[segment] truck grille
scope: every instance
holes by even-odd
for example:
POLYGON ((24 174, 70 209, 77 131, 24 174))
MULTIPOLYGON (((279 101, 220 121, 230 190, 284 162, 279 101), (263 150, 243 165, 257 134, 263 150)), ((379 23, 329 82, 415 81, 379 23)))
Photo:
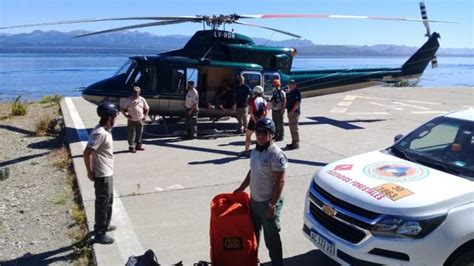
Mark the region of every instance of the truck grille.
POLYGON ((366 235, 365 232, 331 217, 318 208, 314 203, 310 202, 310 212, 313 217, 323 226, 329 231, 335 235, 345 240, 355 244, 359 243, 366 235))
POLYGON ((337 198, 333 196, 327 192, 322 188, 314 182, 312 184, 313 189, 322 196, 326 199, 333 205, 340 207, 350 212, 365 218, 372 220, 378 217, 380 214, 366 210, 351 204, 337 198))
POLYGON ((310 192, 310 208, 309 210, 314 219, 333 234, 351 243, 356 244, 362 241, 367 235, 366 230, 368 230, 373 226, 367 222, 372 221, 379 217, 380 214, 363 209, 335 197, 330 194, 314 182, 313 181, 310 192), (331 216, 325 213, 322 209, 326 204, 336 208, 340 211, 331 216))

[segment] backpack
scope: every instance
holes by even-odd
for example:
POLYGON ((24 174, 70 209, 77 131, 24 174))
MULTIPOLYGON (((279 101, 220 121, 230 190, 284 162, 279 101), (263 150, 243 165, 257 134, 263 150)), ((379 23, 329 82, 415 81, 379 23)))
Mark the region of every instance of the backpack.
POLYGON ((250 207, 250 198, 248 193, 223 193, 214 197, 211 203, 210 240, 211 264, 217 266, 256 266, 258 261, 257 256, 257 243, 250 207))
MULTIPOLYGON (((125 265, 126 266, 165 266, 164 264, 160 264, 157 259, 155 253, 150 249, 148 249, 143 255, 135 256, 130 256, 127 261, 125 265)), ((183 265, 181 261, 175 264, 170 264, 170 266, 181 266, 183 265)))

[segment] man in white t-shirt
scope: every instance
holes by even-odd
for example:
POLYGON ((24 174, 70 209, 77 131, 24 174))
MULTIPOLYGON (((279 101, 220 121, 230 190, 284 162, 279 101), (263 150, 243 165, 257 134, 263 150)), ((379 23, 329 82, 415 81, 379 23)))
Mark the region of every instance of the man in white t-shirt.
POLYGON ((120 108, 123 114, 128 118, 127 129, 128 141, 129 147, 129 151, 135 154, 137 150, 142 151, 144 150, 142 143, 143 123, 148 115, 149 110, 149 106, 144 98, 140 96, 141 87, 135 86, 132 89, 132 95, 122 101, 120 108))
POLYGON ((97 106, 97 113, 100 118, 99 124, 91 131, 87 145, 83 153, 83 156, 87 172, 87 177, 94 182, 95 194, 95 218, 94 231, 95 235, 94 242, 102 244, 111 244, 115 241, 105 232, 116 230, 115 226, 110 225, 112 215, 113 197, 113 165, 114 161, 113 148, 113 139, 111 131, 119 111, 117 106, 110 102, 103 102, 97 106))
POLYGON ((241 193, 250 185, 251 207, 251 212, 257 238, 257 242, 260 243, 260 233, 263 227, 264 240, 273 266, 279 266, 283 264, 282 244, 280 234, 280 214, 283 203, 282 193, 284 185, 288 160, 286 155, 272 140, 276 130, 274 122, 268 118, 262 118, 255 124, 255 130, 257 138, 256 148, 251 152, 250 164, 250 168, 244 180, 234 193, 241 193))
POLYGON ((185 134, 184 139, 193 139, 197 137, 197 120, 199 108, 198 106, 199 100, 199 94, 195 87, 194 81, 188 81, 187 86, 187 92, 185 100, 185 134))

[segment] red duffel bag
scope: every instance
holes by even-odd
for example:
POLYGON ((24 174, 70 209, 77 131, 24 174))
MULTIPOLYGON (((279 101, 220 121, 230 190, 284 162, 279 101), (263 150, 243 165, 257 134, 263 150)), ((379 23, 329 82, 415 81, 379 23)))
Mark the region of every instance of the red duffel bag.
POLYGON ((250 197, 246 192, 237 194, 229 193, 220 194, 214 197, 211 203, 210 236, 210 248, 211 264, 214 266, 253 266, 257 265, 257 242, 252 220, 250 205, 250 197))

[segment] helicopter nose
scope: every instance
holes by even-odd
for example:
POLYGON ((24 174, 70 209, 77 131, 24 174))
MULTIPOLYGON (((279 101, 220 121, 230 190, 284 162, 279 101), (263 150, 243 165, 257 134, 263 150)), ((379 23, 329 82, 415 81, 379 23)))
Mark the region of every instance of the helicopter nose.
POLYGON ((97 89, 94 83, 91 85, 84 88, 83 89, 81 94, 83 99, 84 99, 92 103, 98 104, 103 101, 104 97, 96 94, 97 90, 97 89))

